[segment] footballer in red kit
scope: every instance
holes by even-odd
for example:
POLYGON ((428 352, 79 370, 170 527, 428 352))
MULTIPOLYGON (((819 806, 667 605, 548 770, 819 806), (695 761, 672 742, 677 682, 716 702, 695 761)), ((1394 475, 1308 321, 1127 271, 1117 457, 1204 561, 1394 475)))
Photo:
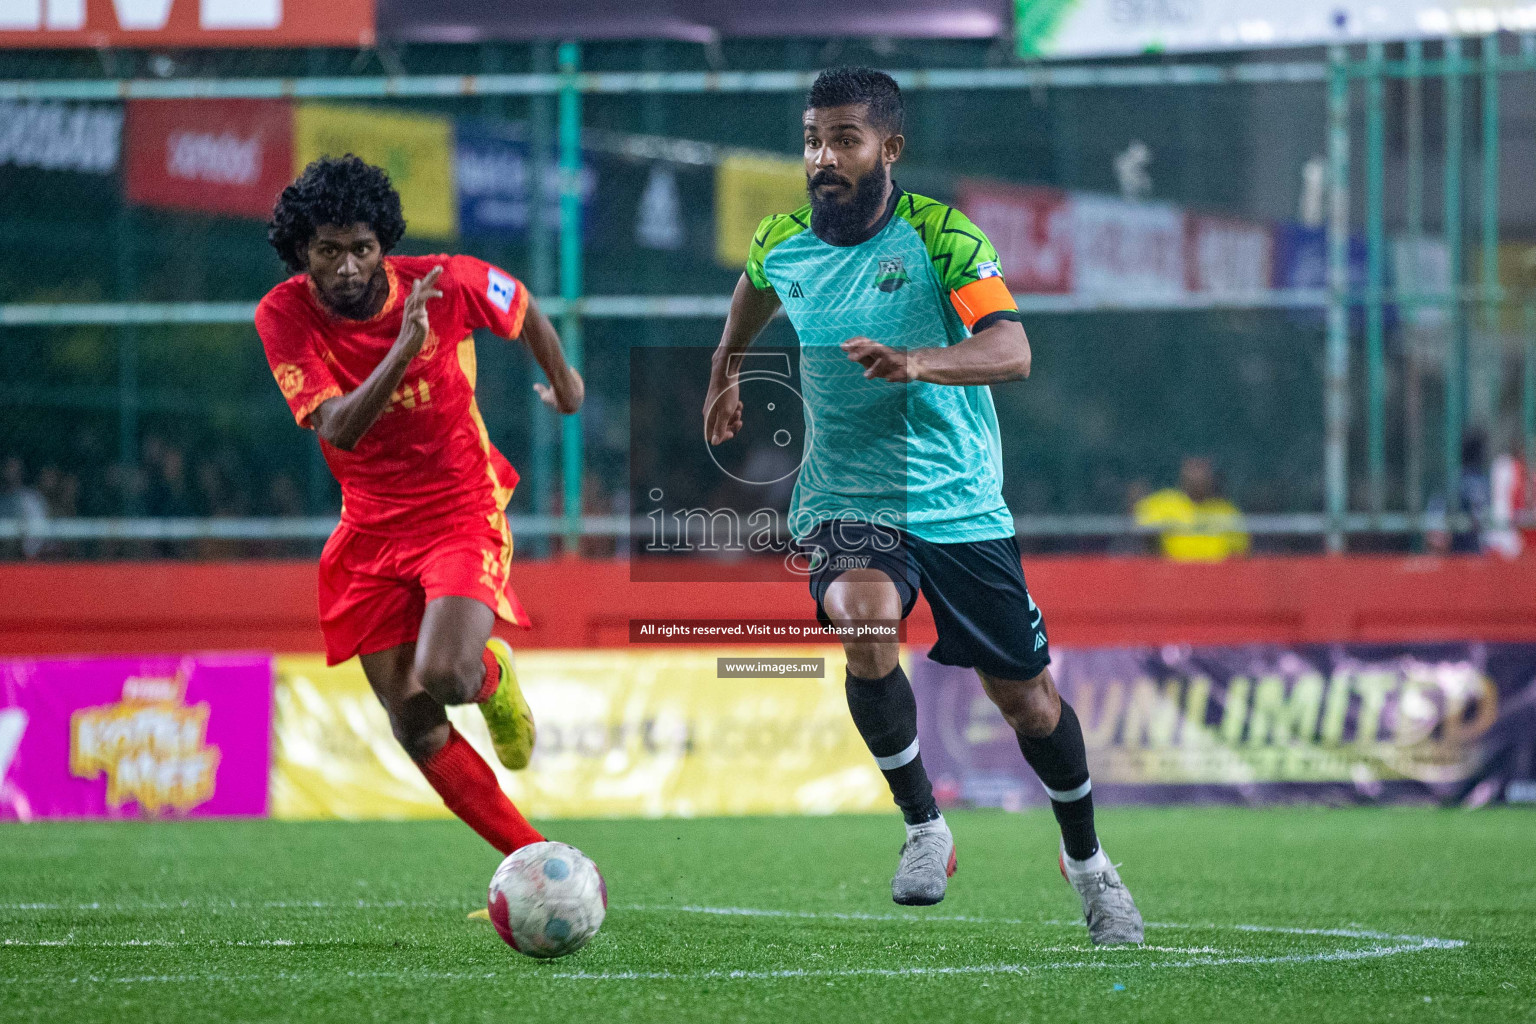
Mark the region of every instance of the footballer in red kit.
POLYGON ((475 399, 476 364, 473 332, 481 327, 526 345, 550 382, 534 385, 542 400, 562 413, 576 413, 585 394, 581 377, 565 360, 557 333, 519 280, 489 263, 464 255, 391 256, 406 227, 401 202, 384 171, 350 156, 316 160, 280 195, 268 238, 295 275, 277 286, 258 305, 255 320, 273 375, 299 426, 314 431, 343 495, 341 521, 323 549, 319 573, 320 619, 330 665, 357 656, 400 741, 450 809, 504 854, 542 838, 503 794, 490 767, 448 722, 445 706, 476 702, 484 714, 499 761, 514 770, 527 766, 536 739, 532 714, 518 686, 509 645, 491 635, 496 619, 526 627, 528 619, 510 585, 511 537, 504 511, 519 477, 490 441, 475 399))

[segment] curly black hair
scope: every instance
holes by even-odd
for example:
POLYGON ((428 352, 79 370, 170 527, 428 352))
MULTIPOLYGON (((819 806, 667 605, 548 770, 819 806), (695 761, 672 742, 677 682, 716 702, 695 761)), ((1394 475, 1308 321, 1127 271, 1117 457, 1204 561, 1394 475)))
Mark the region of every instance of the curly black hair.
POLYGON ((834 107, 858 103, 867 103, 870 124, 887 135, 895 135, 902 131, 904 115, 903 103, 898 85, 890 75, 871 68, 859 66, 847 66, 825 70, 820 73, 810 89, 806 102, 806 109, 834 107))
POLYGON ((328 225, 347 226, 362 222, 372 226, 384 254, 390 252, 403 236, 406 226, 400 197, 385 171, 350 153, 338 158, 325 156, 310 163, 295 181, 285 188, 276 203, 268 229, 268 240, 288 267, 296 273, 307 269, 306 250, 318 227, 328 225))

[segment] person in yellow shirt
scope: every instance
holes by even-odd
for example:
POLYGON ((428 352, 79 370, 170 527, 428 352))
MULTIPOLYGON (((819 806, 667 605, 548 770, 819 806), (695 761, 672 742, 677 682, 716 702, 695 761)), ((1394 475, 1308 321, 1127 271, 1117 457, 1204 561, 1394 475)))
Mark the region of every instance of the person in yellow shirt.
POLYGON ((1135 502, 1134 514, 1137 525, 1160 528, 1159 544, 1164 557, 1181 562, 1215 562, 1247 554, 1250 544, 1249 536, 1244 529, 1241 512, 1234 504, 1219 495, 1213 465, 1208 458, 1189 456, 1181 464, 1179 487, 1159 490, 1135 502))

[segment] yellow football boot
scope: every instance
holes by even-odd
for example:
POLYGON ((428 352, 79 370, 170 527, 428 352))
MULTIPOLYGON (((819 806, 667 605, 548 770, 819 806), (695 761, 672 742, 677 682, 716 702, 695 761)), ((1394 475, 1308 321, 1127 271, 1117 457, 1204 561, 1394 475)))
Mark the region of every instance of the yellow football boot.
POLYGON ((532 711, 521 691, 515 671, 513 653, 509 645, 502 639, 493 636, 487 646, 500 669, 500 682, 494 694, 479 706, 487 724, 497 757, 506 768, 516 771, 528 767, 535 745, 536 730, 532 711))

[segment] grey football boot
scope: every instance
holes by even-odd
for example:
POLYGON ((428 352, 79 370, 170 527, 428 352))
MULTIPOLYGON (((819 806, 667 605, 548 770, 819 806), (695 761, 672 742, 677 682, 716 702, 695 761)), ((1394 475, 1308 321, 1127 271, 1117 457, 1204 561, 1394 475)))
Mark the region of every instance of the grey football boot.
POLYGON ((899 865, 892 882, 892 898, 898 905, 925 906, 937 904, 944 898, 948 879, 956 870, 956 850, 952 835, 941 815, 930 822, 907 826, 907 838, 901 849, 899 865))
POLYGON ((1080 872, 1069 870, 1063 848, 1059 854, 1059 866, 1063 876, 1080 896, 1091 941, 1096 945, 1140 944, 1144 941, 1144 922, 1135 902, 1113 866, 1105 857, 1103 869, 1080 872))

